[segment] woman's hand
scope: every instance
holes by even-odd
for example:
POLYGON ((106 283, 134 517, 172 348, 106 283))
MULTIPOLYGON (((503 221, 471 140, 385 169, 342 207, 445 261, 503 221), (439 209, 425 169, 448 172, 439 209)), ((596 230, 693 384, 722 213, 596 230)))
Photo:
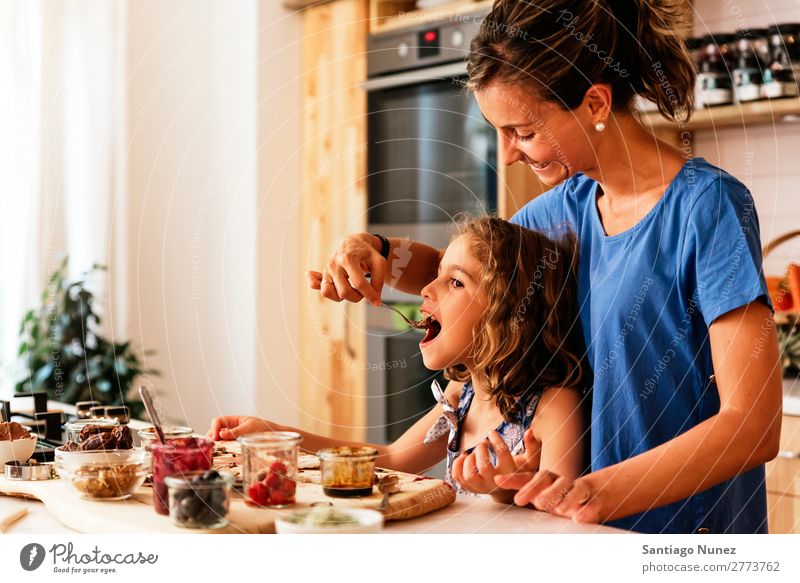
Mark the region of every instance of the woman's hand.
POLYGON ((539 464, 534 454, 539 450, 530 428, 524 435, 525 452, 516 456, 512 455, 507 445, 500 435, 495 431, 489 434, 488 438, 476 446, 471 454, 465 453, 456 458, 451 469, 451 478, 465 489, 475 493, 490 494, 495 500, 510 503, 513 493, 508 491, 495 482, 495 476, 504 475, 513 475, 517 472, 527 472, 536 468, 530 466, 539 464), (490 443, 496 455, 496 463, 492 464, 489 449, 490 443))
POLYGON ((597 523, 602 521, 602 500, 600 494, 601 490, 594 487, 589 476, 576 479, 566 478, 547 470, 533 472, 525 472, 495 476, 495 482, 500 488, 519 490, 514 497, 514 503, 520 506, 525 506, 531 503, 539 510, 567 518, 579 523, 597 523))
POLYGON ((213 440, 232 440, 242 435, 264 431, 280 431, 282 427, 267 420, 252 416, 221 416, 213 419, 211 427, 207 433, 208 437, 213 440))
POLYGON ((310 288, 319 290, 322 296, 330 300, 339 302, 343 300, 356 303, 365 298, 374 305, 379 306, 381 302, 381 292, 384 282, 387 262, 380 253, 381 243, 380 239, 370 234, 362 233, 349 236, 344 239, 322 272, 310 271, 306 275, 310 288), (371 279, 367 280, 365 273, 371 274, 371 279))

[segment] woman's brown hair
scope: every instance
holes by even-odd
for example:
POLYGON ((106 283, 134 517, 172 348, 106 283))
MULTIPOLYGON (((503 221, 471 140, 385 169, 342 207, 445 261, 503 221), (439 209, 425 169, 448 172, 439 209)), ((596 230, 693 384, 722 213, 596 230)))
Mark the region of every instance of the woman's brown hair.
POLYGON ((472 41, 468 64, 469 88, 478 89, 497 79, 506 82, 533 81, 543 92, 542 97, 558 103, 566 109, 574 109, 581 103, 588 88, 595 83, 609 83, 612 87, 614 108, 629 108, 636 94, 656 103, 663 116, 675 120, 690 117, 693 107, 696 72, 684 40, 690 29, 689 3, 685 0, 538 0, 534 2, 515 0, 497 0, 472 41))
MULTIPOLYGON (((539 232, 527 229, 498 218, 488 216, 460 222, 457 234, 465 237, 471 252, 482 265, 481 285, 487 297, 488 306, 475 325, 470 353, 474 373, 486 386, 506 420, 513 421, 516 413, 535 395, 550 387, 572 387, 585 390, 584 344, 579 320, 575 267, 577 263, 577 246, 572 236, 556 241, 539 232)), ((471 375, 463 365, 446 368, 447 379, 467 381, 471 375)))

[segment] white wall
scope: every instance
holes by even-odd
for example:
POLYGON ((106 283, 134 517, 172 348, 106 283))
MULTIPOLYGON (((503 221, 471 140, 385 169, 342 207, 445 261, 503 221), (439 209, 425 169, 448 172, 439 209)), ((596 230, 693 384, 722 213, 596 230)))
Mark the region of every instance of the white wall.
POLYGON ((279 2, 260 2, 258 26, 258 136, 257 281, 258 341, 256 347, 256 409, 262 417, 292 425, 298 424, 299 380, 299 360, 298 349, 300 304, 304 297, 304 273, 310 267, 300 263, 299 238, 300 227, 299 200, 301 189, 301 81, 300 77, 301 41, 301 16, 281 8, 279 2))
MULTIPOLYGON (((282 209, 266 192, 264 183, 275 175, 277 192, 297 193, 299 178, 291 166, 278 173, 259 164, 283 158, 299 132, 299 119, 292 118, 298 99, 265 97, 264 78, 290 78, 299 74, 299 50, 284 51, 280 59, 264 60, 265 54, 282 48, 299 33, 295 14, 263 35, 261 28, 287 13, 267 2, 211 0, 172 0, 168 2, 128 1, 127 75, 128 137, 125 170, 127 174, 130 278, 131 335, 145 347, 159 352, 147 361, 163 375, 154 379, 166 416, 204 431, 213 415, 240 413, 271 414, 266 405, 278 402, 274 413, 291 422, 289 402, 296 402, 296 377, 293 360, 275 352, 276 338, 261 342, 265 334, 296 334, 296 305, 281 306, 274 295, 261 289, 263 270, 275 268, 270 259, 283 239, 286 258, 295 255, 292 223, 282 223, 283 233, 261 215, 278 216, 282 209), (266 138, 277 119, 289 121, 277 138, 266 138), (267 324, 285 321, 279 331, 267 324), (265 369, 271 371, 271 382, 266 381, 265 369)), ((295 299, 293 270, 286 270, 285 294, 295 299)))
MULTIPOLYGON (((797 158, 800 153, 800 123, 778 121, 774 124, 700 131, 695 134, 695 149, 697 154, 720 166, 747 184, 753 194, 761 225, 762 239, 764 244, 787 231, 800 229, 800 165, 797 158)), ((751 28, 764 27, 775 23, 800 21, 800 3, 796 0, 695 0, 695 34, 699 36, 711 32, 730 32, 743 27, 751 28)), ((780 246, 765 262, 765 272, 769 275, 781 275, 790 261, 800 262, 800 239, 780 246)))

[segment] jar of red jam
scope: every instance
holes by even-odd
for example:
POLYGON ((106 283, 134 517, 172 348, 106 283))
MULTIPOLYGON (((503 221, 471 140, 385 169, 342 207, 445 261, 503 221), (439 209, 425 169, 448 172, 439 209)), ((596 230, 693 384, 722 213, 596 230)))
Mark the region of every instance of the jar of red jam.
POLYGON ((200 470, 210 470, 212 466, 212 456, 213 442, 205 438, 199 437, 183 437, 185 438, 168 439, 165 444, 157 441, 149 445, 152 458, 153 503, 158 514, 169 515, 169 507, 168 489, 164 479, 168 476, 173 475, 182 476, 200 470))
POLYGON ((238 440, 242 447, 244 492, 248 503, 259 507, 278 508, 288 507, 295 503, 296 493, 297 464, 299 445, 302 440, 301 434, 293 432, 264 432, 242 436, 238 440))

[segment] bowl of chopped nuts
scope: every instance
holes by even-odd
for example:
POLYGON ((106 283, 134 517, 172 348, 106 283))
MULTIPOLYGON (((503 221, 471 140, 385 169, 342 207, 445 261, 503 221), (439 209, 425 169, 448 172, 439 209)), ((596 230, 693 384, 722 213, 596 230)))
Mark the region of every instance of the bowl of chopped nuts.
POLYGON ((139 449, 124 450, 71 452, 67 455, 56 456, 55 469, 59 476, 73 488, 81 497, 94 500, 121 500, 130 497, 143 483, 150 468, 150 453, 139 449))

